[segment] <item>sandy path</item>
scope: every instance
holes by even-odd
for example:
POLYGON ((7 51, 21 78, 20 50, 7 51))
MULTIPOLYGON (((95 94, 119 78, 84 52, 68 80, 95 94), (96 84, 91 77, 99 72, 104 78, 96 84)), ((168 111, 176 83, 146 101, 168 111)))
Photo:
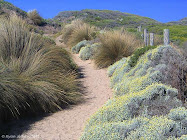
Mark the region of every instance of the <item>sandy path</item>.
MULTIPOLYGON (((83 61, 79 59, 78 55, 73 55, 74 59, 78 66, 82 69, 82 73, 84 74, 84 78, 80 79, 82 81, 86 91, 85 96, 85 102, 81 104, 74 106, 73 105, 70 109, 66 109, 62 111, 55 113, 31 125, 29 130, 24 132, 23 135, 29 136, 26 138, 28 139, 33 139, 48 140, 78 140, 80 137, 83 131, 84 125, 85 127, 86 120, 95 112, 112 96, 112 92, 109 86, 109 79, 106 74, 106 70, 105 69, 99 70, 95 69, 92 62, 90 61, 83 61), (30 138, 28 137, 31 136, 30 138)), ((60 38, 59 36, 56 40, 57 45, 63 45, 59 42, 60 38)))

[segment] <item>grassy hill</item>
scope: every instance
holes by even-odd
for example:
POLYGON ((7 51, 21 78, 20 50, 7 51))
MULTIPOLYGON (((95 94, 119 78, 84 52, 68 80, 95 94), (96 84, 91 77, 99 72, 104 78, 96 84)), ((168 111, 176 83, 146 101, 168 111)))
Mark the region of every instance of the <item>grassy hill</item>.
POLYGON ((10 14, 8 13, 14 12, 20 16, 25 17, 27 16, 27 13, 19 8, 10 3, 3 0, 0 0, 0 16, 10 14))
POLYGON ((168 24, 172 24, 173 26, 173 24, 178 25, 187 25, 187 17, 183 18, 181 20, 177 21, 168 22, 168 24))
MULTIPOLYGON (((187 26, 185 25, 179 25, 171 24, 167 24, 161 23, 163 24, 151 25, 145 25, 141 28, 145 29, 144 28, 148 29, 149 33, 154 33, 163 38, 163 30, 165 29, 169 29, 170 31, 170 41, 174 43, 179 46, 184 46, 185 42, 187 42, 187 26)), ((130 32, 134 32, 135 33, 137 32, 137 28, 128 28, 126 29, 130 32)), ((143 29, 142 32, 143 34, 143 29)))
POLYGON ((43 19, 41 16, 41 19, 43 23, 42 25, 37 25, 33 22, 33 18, 32 20, 25 11, 17 7, 10 3, 3 0, 0 0, 0 17, 9 16, 11 13, 15 13, 19 16, 25 19, 26 21, 30 26, 31 30, 34 29, 35 32, 40 34, 47 33, 45 34, 55 33, 59 31, 60 29, 61 23, 54 21, 56 20, 48 19, 43 19))
MULTIPOLYGON (((106 10, 94 10, 84 9, 86 10, 76 11, 65 11, 61 12, 56 16, 52 19, 45 19, 45 26, 43 27, 34 27, 38 30, 37 28, 39 28, 39 30, 42 30, 47 33, 52 32, 56 32, 60 30, 59 27, 60 29, 61 24, 65 23, 69 23, 73 20, 78 18, 81 19, 90 24, 102 28, 115 28, 126 27, 128 31, 132 32, 136 32, 137 30, 136 31, 137 26, 141 25, 149 30, 149 32, 153 32, 161 36, 162 36, 163 32, 163 29, 168 28, 170 29, 171 35, 171 41, 177 43, 177 45, 181 45, 185 42, 187 41, 187 18, 184 18, 178 21, 170 22, 166 23, 166 24, 162 23, 150 18, 136 15, 122 12, 118 11, 106 10), (55 29, 57 28, 58 30, 55 29)), ((29 22, 29 19, 26 12, 17 7, 10 3, 3 0, 0 0, 0 16, 5 16, 13 12, 17 13, 18 15, 23 17, 27 19, 29 22)), ((38 31, 37 32, 41 32, 42 31, 38 31)))
POLYGON ((187 41, 187 26, 185 25, 175 25, 161 24, 163 25, 147 26, 147 30, 148 28, 149 32, 153 32, 157 34, 162 36, 163 34, 163 29, 169 29, 170 31, 170 38, 172 42, 176 42, 174 43, 178 45, 183 45, 183 43, 187 41))
POLYGON ((162 23, 150 18, 136 15, 122 12, 118 11, 104 10, 94 10, 84 9, 86 10, 76 11, 65 11, 61 12, 56 16, 53 19, 53 20, 61 22, 69 23, 73 20, 78 18, 83 20, 87 23, 94 25, 101 28, 118 28, 125 27, 128 31, 133 32, 137 32, 137 27, 141 24, 143 28, 147 28, 149 32, 152 32, 161 36, 163 35, 163 29, 167 29, 166 28, 170 29, 170 33, 171 41, 178 45, 183 45, 187 40, 187 18, 184 18, 179 21, 166 23, 162 23))
POLYGON ((146 17, 144 17, 127 13, 120 12, 120 11, 102 10, 94 10, 84 9, 86 10, 76 11, 66 11, 60 12, 56 17, 55 15, 54 20, 57 20, 63 22, 69 22, 76 18, 78 18, 82 19, 88 23, 100 27, 107 27, 111 28, 124 26, 129 27, 135 27, 141 24, 142 25, 152 25, 159 24, 161 23, 153 19, 146 17))

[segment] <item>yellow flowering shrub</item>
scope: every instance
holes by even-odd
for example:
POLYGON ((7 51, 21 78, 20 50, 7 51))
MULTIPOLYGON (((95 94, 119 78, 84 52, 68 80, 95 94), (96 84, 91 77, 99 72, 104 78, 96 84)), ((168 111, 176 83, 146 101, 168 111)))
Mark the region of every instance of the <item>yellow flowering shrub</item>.
POLYGON ((185 135, 187 135, 187 109, 182 107, 182 103, 177 97, 178 93, 178 89, 176 89, 175 85, 178 81, 171 78, 176 78, 175 74, 179 74, 179 70, 173 70, 175 61, 174 59, 171 63, 167 61, 177 58, 175 59, 178 61, 182 60, 179 55, 172 47, 168 46, 160 46, 156 48, 147 52, 139 58, 136 66, 132 67, 129 64, 129 58, 124 58, 112 65, 108 69, 108 74, 111 78, 111 86, 115 96, 111 99, 101 108, 89 119, 84 132, 80 140, 122 140, 126 139, 131 140, 141 139, 143 140, 147 139, 148 140, 154 139, 154 140, 178 138, 186 138, 185 135), (170 68, 173 72, 173 77, 171 77, 170 68))
POLYGON ((160 116, 162 117, 158 117, 154 116, 156 117, 152 117, 147 124, 143 125, 137 129, 136 129, 130 133, 128 137, 125 139, 130 140, 135 140, 139 139, 146 140, 162 140, 166 139, 166 136, 171 132, 175 125, 175 122, 171 120, 170 120, 166 117, 160 116))

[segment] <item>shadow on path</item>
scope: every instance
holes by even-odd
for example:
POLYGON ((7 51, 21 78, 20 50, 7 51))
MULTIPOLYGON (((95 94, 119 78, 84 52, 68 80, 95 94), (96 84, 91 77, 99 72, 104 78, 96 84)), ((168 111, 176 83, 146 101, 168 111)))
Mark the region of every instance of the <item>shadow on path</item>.
MULTIPOLYGON (((16 139, 16 137, 22 136, 24 137, 23 133, 29 130, 31 130, 30 129, 32 125, 33 124, 46 118, 47 117, 51 116, 54 113, 47 113, 45 114, 40 114, 33 116, 26 116, 28 117, 21 118, 18 120, 12 120, 5 122, 1 123, 0 121, 0 140, 3 139, 3 140, 8 139, 16 139), (6 137, 7 134, 7 138, 3 138, 1 138, 5 136, 6 137)), ((80 82, 78 82, 78 85, 80 90, 78 91, 82 94, 87 94, 86 87, 84 87, 82 82, 85 77, 84 73, 84 69, 83 67, 79 67, 78 70, 78 80, 79 78, 80 82)), ((68 105, 70 106, 62 107, 62 109, 69 110, 67 109, 72 109, 74 105, 68 105)), ((77 104, 80 104, 85 103, 85 101, 83 99, 82 101, 77 104)))

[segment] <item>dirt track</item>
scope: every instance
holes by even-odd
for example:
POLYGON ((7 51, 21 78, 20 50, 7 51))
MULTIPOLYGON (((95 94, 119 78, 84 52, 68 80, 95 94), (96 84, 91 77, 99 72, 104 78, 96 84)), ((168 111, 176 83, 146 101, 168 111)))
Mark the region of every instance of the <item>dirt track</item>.
MULTIPOLYGON (((23 139, 25 138, 31 140, 35 139, 42 140, 78 140, 80 137, 83 131, 84 125, 85 127, 86 122, 92 114, 98 110, 112 95, 112 92, 109 85, 109 79, 106 74, 106 70, 104 69, 100 69, 102 70, 95 69, 93 64, 90 60, 86 61, 82 61, 78 56, 79 55, 73 55, 74 60, 80 68, 81 69, 83 74, 83 78, 80 79, 83 83, 84 90, 86 91, 85 96, 85 102, 82 103, 75 106, 72 106, 68 109, 63 110, 53 114, 38 121, 37 121, 30 125, 28 130, 23 132, 22 135, 25 136, 23 139)), ((16 131, 20 131, 19 129, 24 129, 24 125, 20 128, 17 125, 12 132, 16 131)), ((60 38, 59 36, 56 40, 56 44, 59 45, 63 45, 59 42, 60 38)))

